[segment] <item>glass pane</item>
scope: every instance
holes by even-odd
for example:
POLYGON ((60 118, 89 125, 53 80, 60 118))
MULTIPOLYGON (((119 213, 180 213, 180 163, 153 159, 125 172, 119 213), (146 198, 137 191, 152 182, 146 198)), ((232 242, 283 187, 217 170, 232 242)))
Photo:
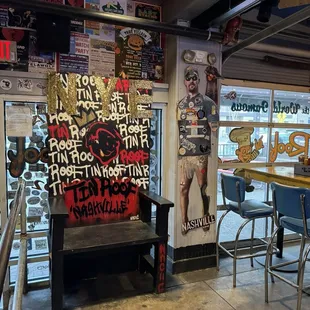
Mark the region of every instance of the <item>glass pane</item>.
POLYGON ((269 118, 270 105, 271 91, 266 89, 262 89, 243 87, 227 86, 223 85, 221 88, 220 119, 222 121, 235 121, 242 122, 240 121, 251 122, 268 122, 269 118))
POLYGON ((246 163, 251 162, 267 162, 267 147, 268 143, 267 138, 268 128, 247 128, 243 127, 239 128, 235 127, 220 127, 219 131, 218 158, 223 162, 242 162, 246 163))
MULTIPOLYGON (((47 278, 49 277, 49 261, 41 261, 43 262, 29 263, 28 264, 28 280, 37 280, 47 278)), ((10 267, 10 283, 12 283, 16 282, 17 274, 17 265, 15 265, 10 267)))
POLYGON ((270 154, 270 162, 298 162, 298 156, 304 154, 308 157, 309 151, 309 139, 310 129, 303 129, 301 130, 297 128, 296 129, 274 128, 272 131, 271 143, 270 154))
POLYGON ((162 174, 162 169, 161 165, 162 161, 162 110, 156 109, 152 109, 153 117, 151 120, 151 140, 150 163, 150 190, 160 195, 161 194, 162 174))
MULTIPOLYGON (((45 254, 48 252, 48 244, 47 237, 40 237, 38 238, 31 238, 27 240, 27 255, 30 256, 45 254)), ((12 246, 11 254, 11 258, 16 258, 19 256, 20 246, 20 241, 18 240, 14 240, 12 246)))
MULTIPOLYGON (((246 180, 246 199, 256 199, 262 201, 266 201, 267 197, 267 184, 265 183, 254 180, 246 180)), ((244 177, 242 170, 237 168, 237 169, 232 168, 230 169, 218 169, 217 191, 217 205, 223 205, 223 201, 221 185, 221 173, 225 173, 232 174, 234 173, 239 176, 244 177)))
POLYGON ((274 103, 273 118, 273 122, 278 123, 306 124, 310 124, 310 109, 309 105, 310 101, 310 94, 308 93, 291 92, 285 91, 279 91, 275 90, 274 93, 274 103))
MULTIPOLYGON (((46 144, 47 137, 46 104, 42 103, 33 103, 11 102, 5 101, 5 110, 7 119, 9 109, 16 107, 26 108, 32 121, 32 136, 20 137, 6 136, 6 150, 7 184, 7 194, 8 210, 12 206, 18 183, 18 178, 21 177, 26 181, 26 197, 28 224, 28 231, 40 230, 44 230, 48 228, 48 205, 47 207, 48 192, 46 191, 48 179, 48 152, 46 144)), ((17 230, 19 229, 19 225, 17 225, 17 230)))

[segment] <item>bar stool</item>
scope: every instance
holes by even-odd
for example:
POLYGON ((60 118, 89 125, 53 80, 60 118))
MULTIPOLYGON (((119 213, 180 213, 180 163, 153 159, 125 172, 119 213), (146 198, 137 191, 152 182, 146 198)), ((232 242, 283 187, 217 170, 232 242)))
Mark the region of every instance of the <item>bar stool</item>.
POLYGON ((268 274, 270 274, 272 283, 274 283, 274 276, 292 286, 298 289, 297 310, 301 310, 302 295, 305 266, 310 249, 310 244, 304 254, 306 240, 310 240, 310 189, 287 186, 276 183, 271 183, 272 195, 274 210, 274 217, 277 228, 273 233, 269 241, 265 265, 265 300, 268 304, 268 274), (301 235, 301 241, 299 254, 299 258, 293 261, 282 263, 283 264, 272 265, 272 259, 271 248, 273 244, 273 241, 280 228, 285 228, 301 235), (298 271, 297 284, 281 276, 274 271, 277 268, 292 264, 298 262, 298 271))
MULTIPOLYGON (((273 212, 273 208, 263 202, 256 200, 245 200, 245 194, 246 184, 244 179, 234 175, 230 175, 222 173, 221 176, 221 181, 222 193, 224 205, 227 209, 221 217, 218 224, 217 232, 216 249, 217 268, 219 271, 219 247, 233 259, 233 287, 236 287, 236 265, 237 259, 243 259, 250 258, 252 268, 253 266, 253 258, 266 255, 265 251, 257 253, 253 253, 253 247, 255 224, 256 219, 271 217, 272 225, 271 231, 273 231, 274 225, 273 212), (233 212, 237 214, 245 220, 239 228, 236 235, 235 242, 235 246, 233 250, 228 250, 220 244, 219 240, 220 232, 220 228, 223 220, 229 212, 233 212), (252 221, 250 253, 249 255, 237 255, 239 238, 243 228, 252 221), (226 199, 230 201, 226 204, 226 199)), ((258 238, 258 239, 267 244, 265 240, 258 238)))

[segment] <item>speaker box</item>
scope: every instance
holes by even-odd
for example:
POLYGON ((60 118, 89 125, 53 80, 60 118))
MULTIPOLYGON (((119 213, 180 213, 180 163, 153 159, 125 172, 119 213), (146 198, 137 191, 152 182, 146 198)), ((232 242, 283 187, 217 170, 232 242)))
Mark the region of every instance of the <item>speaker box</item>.
POLYGON ((37 46, 40 52, 57 52, 61 53, 68 54, 70 50, 70 19, 66 17, 59 16, 43 13, 37 13, 37 46))

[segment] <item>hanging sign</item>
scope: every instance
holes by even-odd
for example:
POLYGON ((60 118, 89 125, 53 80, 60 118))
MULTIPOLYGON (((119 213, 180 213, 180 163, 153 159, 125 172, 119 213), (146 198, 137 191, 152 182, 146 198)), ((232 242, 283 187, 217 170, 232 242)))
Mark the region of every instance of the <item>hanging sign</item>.
POLYGON ((0 40, 0 62, 7 62, 12 63, 17 62, 17 47, 16 42, 12 41, 0 40))

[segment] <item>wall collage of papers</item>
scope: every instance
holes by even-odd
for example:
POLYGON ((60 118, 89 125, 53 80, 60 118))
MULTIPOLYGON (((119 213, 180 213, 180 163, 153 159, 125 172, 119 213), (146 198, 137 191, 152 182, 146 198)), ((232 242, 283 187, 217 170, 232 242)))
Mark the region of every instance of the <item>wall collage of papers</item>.
MULTIPOLYGON (((97 75, 109 78, 116 77, 127 79, 145 79, 156 82, 163 82, 164 66, 163 37, 158 33, 130 28, 118 27, 89 21, 71 20, 70 54, 65 54, 42 52, 38 51, 36 40, 36 12, 0 6, 0 40, 17 41, 18 63, 0 63, 0 70, 46 74, 47 72, 74 73, 84 75, 97 75)), ((7 189, 8 207, 12 205, 17 187, 17 181, 20 176, 26 180, 26 193, 27 213, 29 221, 27 227, 28 231, 43 231, 48 229, 49 220, 47 203, 48 195, 48 155, 47 140, 48 134, 47 107, 45 103, 28 103, 5 101, 5 116, 7 124, 11 113, 15 114, 20 110, 21 119, 28 115, 33 122, 29 124, 32 134, 22 137, 6 132, 7 189)), ((51 3, 80 7, 110 13, 133 16, 157 21, 161 21, 161 7, 128 0, 44 0, 51 3)), ((160 193, 161 175, 160 167, 161 129, 161 110, 153 110, 153 117, 150 123, 150 177, 149 186, 150 190, 160 193)), ((48 253, 47 237, 33 237, 28 240, 28 256, 48 253)), ((49 273, 48 261, 28 263, 29 279, 34 280, 47 277, 49 273)), ((20 78, 17 87, 18 91, 31 95, 34 86, 31 78, 20 78)), ((18 257, 20 242, 14 241, 10 258, 18 257)), ((11 266, 10 271, 10 282, 15 281, 18 266, 11 266)), ((12 88, 9 77, 1 87, 4 91, 12 88)), ((48 91, 42 83, 43 90, 48 91)))
MULTIPOLYGON (((71 20, 71 27, 70 54, 40 53, 36 45, 36 12, 11 8, 1 6, 0 11, 0 40, 17 41, 18 64, 0 64, 0 70, 9 70, 40 73, 44 73, 55 70, 61 73, 68 72, 82 74, 99 75, 107 77, 116 77, 153 80, 159 82, 163 81, 163 67, 164 63, 163 44, 162 36, 158 33, 138 29, 104 24, 96 22, 79 20, 71 20)), ((45 0, 45 1, 77 7, 84 7, 88 9, 110 13, 126 15, 157 21, 161 21, 161 7, 128 0, 45 0)))

